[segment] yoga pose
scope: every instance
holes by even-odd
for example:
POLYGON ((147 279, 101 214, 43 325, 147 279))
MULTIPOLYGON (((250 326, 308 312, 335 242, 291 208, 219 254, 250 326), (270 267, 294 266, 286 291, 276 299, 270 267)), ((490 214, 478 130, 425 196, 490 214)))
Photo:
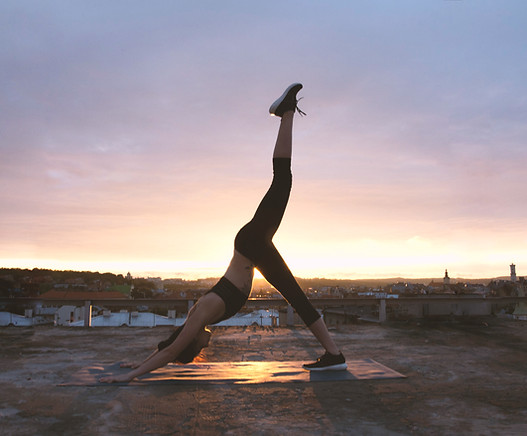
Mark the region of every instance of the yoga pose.
POLYGON ((280 224, 289 198, 292 181, 291 167, 293 118, 296 111, 303 114, 297 107, 297 94, 303 86, 297 82, 287 88, 280 98, 272 104, 269 111, 273 115, 281 118, 280 126, 273 154, 273 178, 271 186, 263 198, 252 220, 239 231, 234 242, 234 255, 223 277, 205 294, 200 298, 190 311, 184 324, 176 329, 170 338, 159 343, 158 347, 142 364, 122 364, 134 369, 126 374, 101 378, 100 382, 127 382, 141 375, 166 365, 170 362, 190 363, 209 342, 211 333, 207 326, 232 317, 243 307, 249 296, 252 285, 254 268, 258 269, 268 282, 276 288, 296 311, 326 351, 316 362, 303 365, 306 370, 339 370, 346 369, 345 359, 331 337, 323 320, 308 299, 296 281, 287 265, 273 244, 272 239, 280 224))

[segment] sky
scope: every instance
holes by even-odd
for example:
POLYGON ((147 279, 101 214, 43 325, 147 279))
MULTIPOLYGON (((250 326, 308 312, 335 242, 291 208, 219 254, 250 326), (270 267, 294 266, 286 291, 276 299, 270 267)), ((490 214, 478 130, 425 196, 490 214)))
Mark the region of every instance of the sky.
POLYGON ((527 48, 527 3, 523 0, 479 0, 229 1, 33 1, 0 1, 0 267, 86 270, 148 276, 191 278, 221 276, 229 263, 237 230, 249 220, 271 181, 271 155, 280 119, 268 115, 269 106, 292 82, 303 82, 299 106, 308 116, 294 118, 293 191, 286 214, 274 241, 296 277, 367 278, 398 277, 442 277, 446 268, 451 277, 478 278, 508 275, 513 262, 519 276, 527 275, 527 48))

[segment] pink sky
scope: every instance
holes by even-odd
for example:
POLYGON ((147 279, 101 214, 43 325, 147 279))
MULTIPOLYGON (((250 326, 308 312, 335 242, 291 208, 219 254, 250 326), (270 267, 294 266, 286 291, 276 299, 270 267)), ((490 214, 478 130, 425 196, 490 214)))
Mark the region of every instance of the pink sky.
POLYGON ((237 229, 250 219, 270 181, 272 149, 279 121, 267 115, 268 106, 290 82, 303 81, 301 108, 309 115, 295 121, 294 182, 290 205, 275 241, 297 277, 440 277, 447 268, 451 277, 490 277, 509 274, 508 264, 515 262, 519 276, 527 275, 527 205, 525 199, 527 152, 527 57, 525 52, 527 5, 524 1, 378 1, 347 2, 152 2, 0 2, 0 38, 0 148, 0 267, 92 270, 186 278, 221 275, 229 262, 237 229))

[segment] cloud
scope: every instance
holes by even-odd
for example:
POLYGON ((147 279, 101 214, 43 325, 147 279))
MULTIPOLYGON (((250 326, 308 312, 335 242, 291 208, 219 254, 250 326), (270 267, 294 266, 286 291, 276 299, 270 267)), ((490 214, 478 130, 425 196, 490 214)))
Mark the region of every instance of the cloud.
POLYGON ((497 252, 521 253, 514 239, 523 240, 526 128, 524 29, 525 3, 519 2, 424 2, 243 3, 237 2, 67 2, 25 3, 5 1, 0 6, 0 58, 1 152, 0 171, 1 235, 9 246, 4 255, 35 253, 40 257, 61 256, 61 247, 70 246, 69 257, 145 258, 174 256, 184 260, 217 262, 230 249, 236 228, 249 218, 270 180, 270 156, 278 121, 267 117, 267 107, 284 86, 300 79, 305 85, 300 104, 309 117, 295 121, 294 190, 280 239, 292 251, 297 244, 313 256, 334 250, 337 257, 366 240, 377 243, 378 252, 393 252, 393 247, 426 240, 440 252, 463 240, 468 248, 478 238, 489 241, 499 234, 491 249, 497 252), (317 235, 317 243, 305 235, 317 235))

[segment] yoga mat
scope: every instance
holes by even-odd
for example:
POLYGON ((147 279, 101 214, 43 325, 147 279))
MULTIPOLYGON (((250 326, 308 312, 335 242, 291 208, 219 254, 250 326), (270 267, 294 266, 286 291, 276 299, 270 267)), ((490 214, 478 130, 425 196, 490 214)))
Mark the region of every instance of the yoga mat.
MULTIPOLYGON (((251 384, 305 382, 330 381, 340 381, 372 379, 404 378, 405 376, 371 359, 347 361, 348 369, 339 371, 306 371, 301 367, 304 362, 296 361, 275 362, 277 361, 221 362, 197 363, 184 365, 170 364, 165 367, 144 375, 128 383, 115 383, 110 385, 119 386, 129 386, 185 384, 251 384)), ((70 381, 58 385, 61 386, 110 386, 109 384, 99 383, 99 377, 110 374, 122 374, 130 369, 121 369, 117 363, 107 367, 99 366, 92 366, 86 367, 72 376, 70 381)))

